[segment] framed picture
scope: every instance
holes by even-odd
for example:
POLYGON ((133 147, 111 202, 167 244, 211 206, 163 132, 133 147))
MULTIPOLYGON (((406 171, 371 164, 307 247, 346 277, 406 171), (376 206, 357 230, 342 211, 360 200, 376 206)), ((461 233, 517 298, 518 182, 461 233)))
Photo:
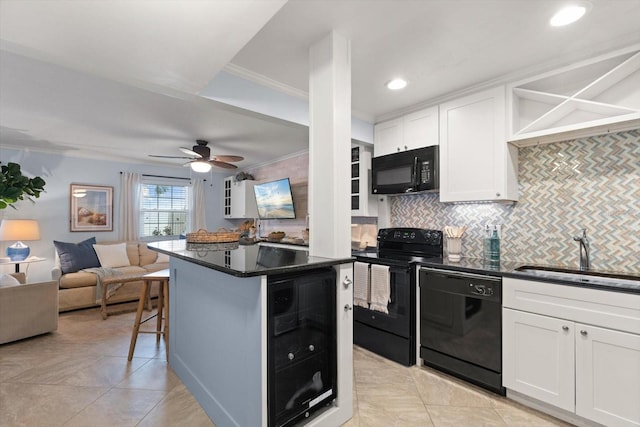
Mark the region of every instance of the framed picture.
POLYGON ((113 231, 113 187, 109 186, 101 186, 78 184, 71 184, 70 189, 70 232, 97 231, 113 231))

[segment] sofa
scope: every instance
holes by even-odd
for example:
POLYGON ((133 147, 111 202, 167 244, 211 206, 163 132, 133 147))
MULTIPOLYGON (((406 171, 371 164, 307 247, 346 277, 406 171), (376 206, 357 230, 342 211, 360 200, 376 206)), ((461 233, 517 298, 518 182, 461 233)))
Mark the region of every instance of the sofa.
POLYGON ((56 281, 37 282, 25 284, 25 277, 24 273, 10 274, 17 279, 14 283, 0 283, 0 344, 6 343, 58 330, 58 289, 56 281))
MULTIPOLYGON (((63 251, 68 248, 55 241, 56 250, 55 265, 51 272, 52 278, 57 282, 59 290, 59 312, 84 308, 97 307, 101 305, 98 301, 97 288, 98 274, 81 269, 77 271, 65 272, 64 265, 61 265, 61 253, 64 261, 68 261, 67 254, 63 251)), ((115 263, 107 267, 127 276, 137 275, 141 277, 145 274, 169 268, 168 256, 160 254, 147 248, 147 242, 131 241, 120 241, 96 242, 97 247, 90 243, 95 240, 90 239, 75 245, 94 247, 98 249, 104 246, 110 246, 114 249, 124 247, 126 254, 125 262, 115 263)), ((124 282, 105 302, 111 304, 138 300, 142 289, 143 281, 124 282)), ((157 296, 157 289, 153 286, 151 296, 157 296)), ((104 260, 99 264, 104 266, 104 260)))

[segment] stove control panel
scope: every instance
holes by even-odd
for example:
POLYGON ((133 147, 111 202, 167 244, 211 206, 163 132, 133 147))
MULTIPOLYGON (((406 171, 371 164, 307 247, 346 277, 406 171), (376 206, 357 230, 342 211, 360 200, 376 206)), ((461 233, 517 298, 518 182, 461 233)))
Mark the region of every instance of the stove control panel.
POLYGON ((380 242, 400 242, 433 245, 440 245, 442 241, 442 231, 438 230, 430 230, 415 228, 388 228, 379 230, 377 240, 380 242))

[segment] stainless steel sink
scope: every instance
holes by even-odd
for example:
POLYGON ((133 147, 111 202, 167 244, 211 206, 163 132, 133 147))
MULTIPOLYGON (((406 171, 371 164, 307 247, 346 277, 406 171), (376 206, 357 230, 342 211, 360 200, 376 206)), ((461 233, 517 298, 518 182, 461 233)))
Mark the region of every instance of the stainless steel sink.
POLYGON ((618 274, 593 271, 585 271, 561 268, 534 266, 529 266, 525 265, 516 269, 516 271, 530 275, 544 278, 566 280, 574 282, 592 285, 601 285, 640 289, 640 277, 618 274))

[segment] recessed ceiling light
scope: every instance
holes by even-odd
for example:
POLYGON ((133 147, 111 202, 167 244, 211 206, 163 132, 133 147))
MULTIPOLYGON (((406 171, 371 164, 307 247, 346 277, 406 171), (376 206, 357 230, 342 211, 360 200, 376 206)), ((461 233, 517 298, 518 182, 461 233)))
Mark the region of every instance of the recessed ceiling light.
POLYGON ((580 19, 587 11, 589 4, 585 2, 568 5, 564 7, 555 13, 549 21, 550 25, 555 27, 564 26, 572 23, 580 19))
POLYGON ((386 87, 389 89, 394 90, 398 90, 403 88, 407 86, 407 81, 403 79, 399 78, 396 78, 386 83, 386 87))

